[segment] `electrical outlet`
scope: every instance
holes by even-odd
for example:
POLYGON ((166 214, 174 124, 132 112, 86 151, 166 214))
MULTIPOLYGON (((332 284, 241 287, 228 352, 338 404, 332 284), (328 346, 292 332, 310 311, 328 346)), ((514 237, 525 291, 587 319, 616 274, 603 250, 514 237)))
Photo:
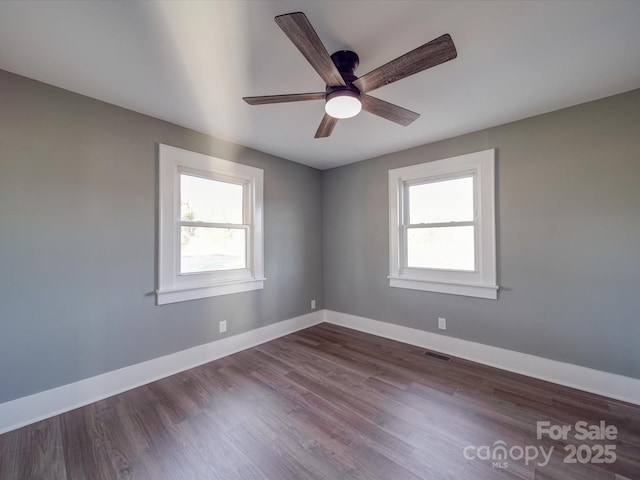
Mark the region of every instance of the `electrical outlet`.
POLYGON ((311 301, 311 308, 312 310, 316 308, 316 301, 317 300, 313 299, 311 301))
POLYGON ((438 317, 438 329, 446 330, 446 318, 440 317, 438 317))
POLYGON ((225 333, 227 330, 227 321, 225 320, 219 322, 219 332, 221 333, 225 333))

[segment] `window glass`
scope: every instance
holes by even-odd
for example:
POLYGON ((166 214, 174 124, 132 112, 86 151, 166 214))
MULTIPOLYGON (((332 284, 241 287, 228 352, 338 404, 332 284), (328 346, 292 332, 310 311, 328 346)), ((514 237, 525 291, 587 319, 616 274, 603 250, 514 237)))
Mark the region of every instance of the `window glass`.
POLYGON ((246 268, 246 229, 197 227, 181 227, 180 274, 246 268))
POLYGON ((407 232, 407 267, 471 271, 475 270, 475 253, 474 226, 458 226, 456 227, 426 228, 410 228, 407 232))
POLYGON ((474 193, 473 176, 468 177, 438 181, 409 186, 409 224, 452 222, 457 221, 474 221, 474 193))
POLYGON ((238 184, 219 181, 185 174, 181 174, 180 179, 181 211, 181 221, 194 221, 214 223, 243 224, 243 186, 238 184))

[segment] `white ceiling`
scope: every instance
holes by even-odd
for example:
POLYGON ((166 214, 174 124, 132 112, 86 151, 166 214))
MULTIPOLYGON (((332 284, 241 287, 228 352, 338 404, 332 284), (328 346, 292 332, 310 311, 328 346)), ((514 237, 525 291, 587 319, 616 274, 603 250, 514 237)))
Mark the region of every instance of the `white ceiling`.
POLYGON ((640 84, 640 0, 562 1, 318 1, 286 0, 224 1, 0 1, 0 68, 317 168, 324 169, 381 155, 638 88, 640 84), (323 115, 323 103, 316 101, 250 107, 240 99, 244 96, 323 91, 325 84, 274 22, 274 16, 295 11, 304 11, 330 53, 340 49, 353 49, 360 57, 359 76, 443 34, 450 33, 458 50, 458 58, 372 92, 375 96, 422 114, 410 127, 403 127, 364 112, 352 119, 340 121, 329 139, 312 138, 323 115))

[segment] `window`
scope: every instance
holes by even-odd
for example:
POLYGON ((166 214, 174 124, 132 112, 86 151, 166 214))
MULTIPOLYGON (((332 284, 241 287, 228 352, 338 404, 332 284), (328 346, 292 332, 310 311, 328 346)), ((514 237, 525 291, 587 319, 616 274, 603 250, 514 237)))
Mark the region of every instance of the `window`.
POLYGON ((160 144, 159 155, 159 243, 157 304, 163 304, 259 289, 263 288, 263 246, 262 213, 263 170, 260 169, 160 144))
POLYGON ((389 170, 390 220, 390 287, 397 287, 493 299, 497 298, 496 272, 494 166, 495 151, 494 149, 397 169, 389 170))

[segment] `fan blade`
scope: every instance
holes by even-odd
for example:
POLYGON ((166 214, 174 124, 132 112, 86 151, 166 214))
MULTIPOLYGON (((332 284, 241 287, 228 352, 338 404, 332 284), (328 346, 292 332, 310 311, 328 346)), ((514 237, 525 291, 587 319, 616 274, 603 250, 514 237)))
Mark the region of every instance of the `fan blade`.
POLYGON ((314 138, 322 138, 329 137, 338 121, 339 120, 327 114, 325 114, 315 134, 314 138))
POLYGON ((407 126, 421 116, 418 113, 411 111, 399 106, 365 94, 361 94, 360 100, 361 98, 362 109, 403 126, 407 126))
POLYGON ((290 102, 314 100, 325 100, 325 92, 316 92, 314 93, 286 94, 284 95, 257 96, 253 97, 243 97, 243 100, 250 105, 258 105, 290 102))
POLYGON ((445 34, 417 48, 362 76, 352 83, 363 93, 368 92, 445 62, 453 59, 457 57, 457 52, 454 44, 449 34, 445 34))
POLYGON ((345 82, 332 60, 317 34, 303 12, 296 12, 294 13, 280 15, 275 17, 276 22, 292 42, 300 51, 325 82, 328 86, 346 86, 345 82))

